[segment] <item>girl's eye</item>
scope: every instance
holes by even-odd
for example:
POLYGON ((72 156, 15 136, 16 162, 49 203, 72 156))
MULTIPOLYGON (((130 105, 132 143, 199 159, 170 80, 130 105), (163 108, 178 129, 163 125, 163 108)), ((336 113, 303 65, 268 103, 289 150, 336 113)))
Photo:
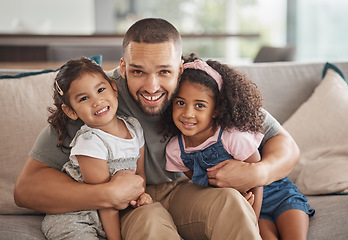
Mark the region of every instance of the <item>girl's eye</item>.
POLYGON ((100 93, 104 91, 106 89, 104 88, 99 88, 98 91, 98 93, 100 93))
POLYGON ((176 104, 181 106, 185 104, 183 101, 179 100, 175 102, 177 103, 176 104))
POLYGON ((196 104, 197 109, 198 108, 202 108, 205 107, 204 104, 201 104, 200 103, 196 104))
POLYGON ((81 97, 79 101, 80 102, 87 100, 89 98, 86 96, 82 97, 81 97))

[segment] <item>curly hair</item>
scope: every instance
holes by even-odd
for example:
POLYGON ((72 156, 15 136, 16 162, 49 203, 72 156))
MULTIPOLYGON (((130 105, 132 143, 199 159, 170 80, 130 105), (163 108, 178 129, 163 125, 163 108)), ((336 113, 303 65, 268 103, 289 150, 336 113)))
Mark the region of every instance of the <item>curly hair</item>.
POLYGON ((58 136, 58 141, 57 146, 62 149, 69 149, 69 146, 64 146, 64 140, 67 138, 72 139, 73 136, 70 136, 68 130, 68 124, 76 121, 71 120, 63 111, 62 106, 64 104, 71 108, 71 103, 70 105, 68 91, 72 82, 80 77, 85 74, 101 74, 109 83, 110 80, 100 66, 95 62, 83 56, 82 58, 74 60, 69 61, 61 67, 55 79, 53 87, 54 91, 53 96, 54 103, 54 107, 49 107, 48 110, 50 114, 47 121, 53 128, 56 132, 58 136))
MULTIPOLYGON (((214 123, 214 127, 220 126, 224 130, 230 128, 234 128, 244 132, 262 132, 262 125, 264 121, 264 114, 262 113, 263 101, 261 93, 254 82, 253 82, 243 74, 226 64, 221 64, 220 62, 212 60, 207 60, 206 63, 219 73, 223 79, 223 83, 220 92, 216 81, 205 72, 200 70, 192 69, 185 69, 181 76, 179 87, 185 82, 198 83, 212 90, 214 95, 215 105, 219 108, 214 123)), ((179 130, 175 125, 172 116, 173 102, 166 110, 162 116, 161 123, 159 128, 160 132, 164 133, 164 140, 172 136, 180 134, 179 130)), ((184 58, 184 63, 193 61, 199 59, 192 53, 188 58, 184 58)))

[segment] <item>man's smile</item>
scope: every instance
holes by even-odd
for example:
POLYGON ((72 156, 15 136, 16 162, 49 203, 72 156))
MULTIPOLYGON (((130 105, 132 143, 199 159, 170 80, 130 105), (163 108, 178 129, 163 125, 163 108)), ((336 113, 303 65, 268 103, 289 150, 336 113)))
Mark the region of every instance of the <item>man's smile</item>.
POLYGON ((160 103, 165 95, 165 92, 161 92, 163 93, 148 95, 150 94, 140 94, 140 95, 143 99, 146 104, 151 105, 155 105, 159 104, 159 101, 160 103))

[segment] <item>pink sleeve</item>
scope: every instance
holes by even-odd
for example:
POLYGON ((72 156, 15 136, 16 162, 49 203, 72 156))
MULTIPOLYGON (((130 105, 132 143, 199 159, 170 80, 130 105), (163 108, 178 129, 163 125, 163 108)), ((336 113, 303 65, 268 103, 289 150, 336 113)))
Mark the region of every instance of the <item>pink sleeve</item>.
POLYGON ((190 170, 184 165, 184 164, 180 156, 182 154, 181 153, 177 137, 173 137, 169 142, 166 147, 166 169, 167 171, 176 172, 185 172, 190 170))
POLYGON ((245 160, 253 154, 258 148, 264 136, 264 135, 260 133, 242 132, 235 129, 229 129, 224 131, 222 135, 221 140, 225 148, 235 159, 243 161, 245 160))

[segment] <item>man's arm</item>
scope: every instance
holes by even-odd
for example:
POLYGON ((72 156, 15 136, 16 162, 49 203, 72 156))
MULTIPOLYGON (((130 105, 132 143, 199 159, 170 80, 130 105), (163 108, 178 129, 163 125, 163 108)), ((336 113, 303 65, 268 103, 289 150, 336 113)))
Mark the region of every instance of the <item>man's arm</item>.
POLYGON ((231 187, 243 192, 248 190, 254 187, 267 185, 275 181, 285 177, 292 171, 299 159, 300 152, 298 146, 290 135, 284 128, 280 127, 279 132, 273 137, 268 140, 263 147, 261 161, 257 163, 248 163, 235 160, 227 160, 216 165, 208 170, 209 184, 221 187, 231 187))
POLYGON ((259 185, 267 185, 273 182, 281 179, 287 176, 294 168, 299 159, 300 155, 300 151, 296 143, 289 133, 281 126, 280 130, 276 136, 269 139, 265 144, 262 150, 262 158, 257 169, 259 177, 258 182, 259 185))
POLYGON ((124 209, 128 206, 130 201, 137 199, 140 194, 144 192, 143 179, 139 176, 134 174, 134 171, 121 171, 114 176, 108 183, 94 185, 77 182, 66 174, 55 169, 30 157, 29 157, 18 178, 15 186, 14 195, 15 202, 19 207, 23 207, 46 213, 62 213, 83 210, 109 208, 124 209))

